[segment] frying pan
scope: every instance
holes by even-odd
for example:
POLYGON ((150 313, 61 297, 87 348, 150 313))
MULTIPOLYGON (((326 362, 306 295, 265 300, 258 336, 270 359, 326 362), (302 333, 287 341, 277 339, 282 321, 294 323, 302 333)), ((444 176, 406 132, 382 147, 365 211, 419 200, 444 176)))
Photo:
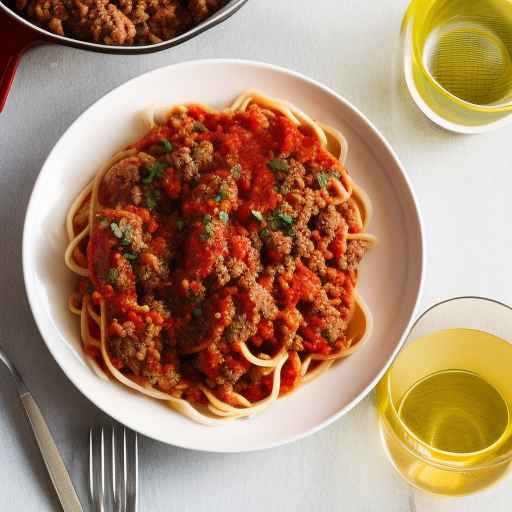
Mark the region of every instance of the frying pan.
POLYGON ((243 6, 247 0, 230 0, 219 10, 210 17, 188 31, 176 37, 156 44, 132 46, 116 46, 83 41, 69 37, 58 35, 38 26, 31 21, 19 15, 10 4, 9 0, 0 1, 0 113, 3 109, 10 87, 14 79, 15 73, 21 57, 26 50, 38 44, 54 43, 83 49, 91 51, 115 54, 140 54, 160 51, 180 44, 192 38, 226 20, 243 6))

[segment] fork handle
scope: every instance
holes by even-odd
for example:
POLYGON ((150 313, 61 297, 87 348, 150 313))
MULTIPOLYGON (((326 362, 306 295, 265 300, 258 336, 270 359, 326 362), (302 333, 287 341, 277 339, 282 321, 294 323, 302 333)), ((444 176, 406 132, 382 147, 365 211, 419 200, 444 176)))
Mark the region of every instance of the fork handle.
POLYGON ((83 512, 82 507, 60 454, 41 412, 30 392, 26 391, 19 395, 34 434, 42 456, 54 487, 57 493, 64 512, 83 512))

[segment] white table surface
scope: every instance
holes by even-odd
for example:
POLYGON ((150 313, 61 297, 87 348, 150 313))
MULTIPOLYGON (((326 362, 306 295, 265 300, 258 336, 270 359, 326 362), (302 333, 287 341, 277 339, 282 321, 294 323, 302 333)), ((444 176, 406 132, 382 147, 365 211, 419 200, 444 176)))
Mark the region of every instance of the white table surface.
MULTIPOLYGON (((0 118, 0 335, 38 401, 59 446, 83 502, 87 503, 87 432, 91 425, 109 421, 71 385, 49 354, 35 327, 24 293, 21 264, 22 223, 31 188, 43 162, 60 135, 81 112, 110 89, 139 74, 164 65, 197 58, 232 57, 260 60, 297 70, 332 87, 360 108, 388 138, 402 159, 416 191, 425 222, 427 273, 422 308, 442 298, 466 294, 484 295, 512 303, 512 231, 509 220, 512 216, 512 127, 493 133, 471 137, 451 135, 430 123, 398 88, 392 72, 400 21, 408 0, 252 0, 228 22, 177 48, 155 54, 135 56, 110 56, 54 46, 39 47, 24 56, 6 108, 0 118)), ((144 438, 141 443, 141 511, 259 511, 316 510, 372 511, 509 512, 512 508, 512 477, 476 496, 459 499, 442 499, 411 491, 390 466, 382 451, 371 401, 367 399, 346 416, 310 438, 270 451, 237 455, 208 454, 173 448, 144 438)), ((58 511, 50 483, 5 371, 0 370, 0 511, 58 511)))

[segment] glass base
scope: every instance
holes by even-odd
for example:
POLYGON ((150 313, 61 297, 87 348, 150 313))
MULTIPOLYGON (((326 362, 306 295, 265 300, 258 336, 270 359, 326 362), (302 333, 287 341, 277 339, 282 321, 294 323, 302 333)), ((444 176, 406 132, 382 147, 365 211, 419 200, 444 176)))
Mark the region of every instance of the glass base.
POLYGON ((477 493, 497 484, 509 473, 511 466, 510 462, 495 466, 470 471, 447 469, 437 467, 422 460, 410 452, 398 441, 394 435, 387 432, 382 419, 379 426, 381 437, 385 451, 392 465, 399 475, 411 485, 423 491, 436 495, 457 497, 477 493))

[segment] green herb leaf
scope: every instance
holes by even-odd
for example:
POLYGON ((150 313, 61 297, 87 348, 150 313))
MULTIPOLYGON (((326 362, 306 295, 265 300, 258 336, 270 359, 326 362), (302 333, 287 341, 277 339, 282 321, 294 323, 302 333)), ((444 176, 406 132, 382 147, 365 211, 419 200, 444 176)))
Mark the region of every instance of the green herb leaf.
POLYGON ((111 267, 108 271, 106 277, 106 281, 111 284, 114 284, 117 280, 119 276, 119 269, 115 267, 111 267))
POLYGON ((223 182, 220 187, 219 190, 219 194, 222 199, 227 199, 230 197, 231 193, 229 186, 227 183, 223 182))
POLYGON ((133 228, 131 224, 127 224, 124 229, 123 231, 123 235, 121 239, 121 243, 124 247, 130 244, 132 240, 133 236, 133 228))
POLYGON ((195 318, 198 318, 202 316, 202 309, 199 307, 192 309, 192 313, 195 318))
POLYGON ((173 144, 168 140, 166 139, 162 139, 160 142, 162 145, 165 152, 165 153, 169 153, 172 152, 173 148, 173 144))
POLYGON ((212 220, 213 220, 211 215, 208 214, 203 217, 203 232, 200 237, 204 240, 210 239, 214 232, 214 228, 212 220))
POLYGON ((287 171, 289 167, 287 161, 283 159, 272 159, 266 164, 274 171, 287 171))
POLYGON ((146 204, 148 208, 153 209, 157 207, 161 195, 159 190, 152 190, 146 193, 146 204))
POLYGON ((198 121, 195 121, 192 127, 192 131, 195 132, 204 132, 208 131, 206 127, 202 122, 198 121))
POLYGON ((123 254, 124 258, 129 261, 135 261, 138 259, 138 255, 134 253, 127 252, 123 254))
POLYGON ((338 178, 339 180, 340 175, 338 171, 334 170, 330 170, 332 171, 323 171, 319 172, 316 176, 316 179, 318 183, 321 188, 326 188, 331 178, 338 178))
POLYGON ((229 216, 227 212, 221 211, 219 214, 219 218, 226 224, 227 224, 229 220, 229 216))
POLYGON ((281 212, 280 211, 277 215, 281 222, 285 223, 283 224, 292 225, 293 223, 293 218, 289 215, 285 213, 281 212))
POLYGON ((316 175, 316 179, 318 183, 321 188, 326 188, 330 178, 330 175, 326 172, 322 171, 316 175))
POLYGON ((264 220, 264 218, 261 212, 256 210, 251 210, 252 215, 260 222, 263 222, 264 220))
POLYGON ((117 223, 112 222, 110 225, 111 230, 114 235, 115 236, 120 239, 123 237, 123 232, 122 230, 117 223))
POLYGON ((240 164, 235 164, 231 169, 231 174, 234 179, 237 180, 240 178, 242 169, 240 164))
POLYGON ((279 230, 290 237, 293 233, 293 225, 294 221, 292 217, 286 213, 279 211, 274 211, 272 215, 269 220, 269 225, 273 231, 279 230))
POLYGON ((259 234, 260 238, 268 238, 266 237, 270 236, 270 230, 269 232, 268 228, 265 228, 261 230, 259 234))
POLYGON ((176 226, 179 231, 182 231, 185 225, 185 221, 183 219, 179 218, 177 219, 176 220, 176 226))
POLYGON ((147 185, 152 183, 156 179, 160 179, 163 175, 163 171, 167 168, 167 164, 162 162, 156 161, 150 166, 146 168, 148 172, 147 176, 142 179, 142 183, 147 185))
POLYGON ((122 228, 119 224, 112 222, 110 226, 112 232, 116 237, 116 238, 120 239, 120 243, 125 246, 129 245, 131 243, 133 235, 133 227, 129 224, 122 228))

